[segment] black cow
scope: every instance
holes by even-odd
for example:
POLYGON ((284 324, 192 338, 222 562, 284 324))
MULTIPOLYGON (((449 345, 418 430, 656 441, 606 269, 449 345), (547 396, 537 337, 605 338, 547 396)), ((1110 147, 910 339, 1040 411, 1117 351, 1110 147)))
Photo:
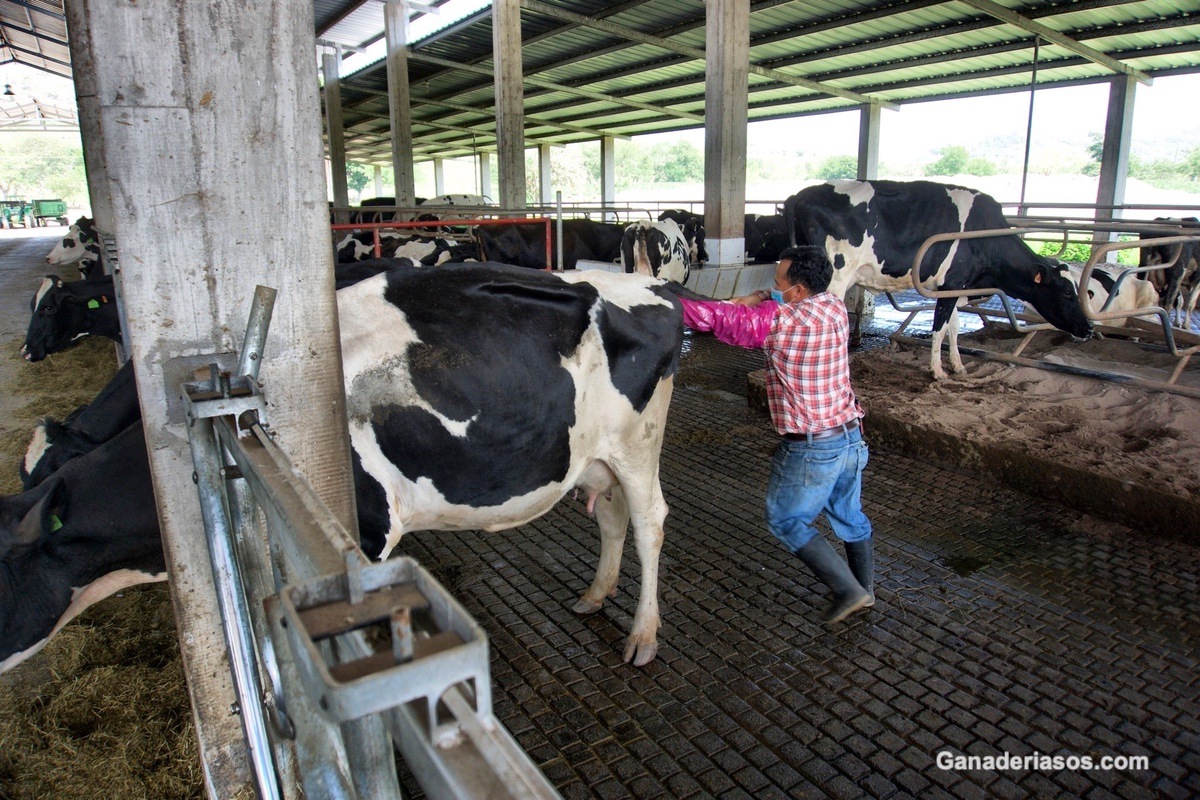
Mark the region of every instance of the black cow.
POLYGON ((778 261, 780 253, 789 246, 789 237, 783 216, 778 214, 772 215, 747 214, 745 223, 746 247, 747 261, 754 263, 774 263, 778 261))
MULTIPOLYGON (((476 230, 480 259, 536 269, 546 269, 545 223, 514 223, 505 225, 480 225, 476 230)), ((575 269, 580 259, 614 263, 621 258, 621 239, 625 228, 621 225, 584 219, 563 220, 563 269, 575 269)), ((557 223, 551 223, 551 267, 557 256, 557 223)))
MULTIPOLYGON (((1190 320, 1191 313, 1195 311, 1200 294, 1200 242, 1185 242, 1177 245, 1143 245, 1140 249, 1139 266, 1155 266, 1175 262, 1168 269, 1151 271, 1145 275, 1159 293, 1165 308, 1180 313, 1185 327, 1190 320)), ((1166 236, 1200 234, 1200 220, 1194 216, 1180 219, 1166 218, 1156 218, 1154 222, 1164 224, 1173 223, 1180 226, 1177 234, 1158 233, 1139 235, 1140 240, 1149 241, 1166 236)))
POLYGON ((641 594, 624 658, 640 666, 655 657, 658 624, 657 564, 667 509, 658 479, 659 455, 682 338, 681 306, 660 280, 595 270, 557 273, 487 263, 391 271, 338 291, 338 307, 360 529, 365 548, 386 557, 405 532, 413 530, 501 530, 519 526, 545 513, 574 488, 583 489, 600 522, 602 547, 595 579, 573 610, 592 614, 615 589, 626 528, 632 519, 642 571, 641 594))
POLYGON ((48 354, 60 351, 76 340, 87 335, 101 335, 120 343, 122 338, 112 275, 66 283, 56 275, 47 275, 31 301, 32 316, 21 352, 26 361, 40 361, 48 354))
MULTIPOLYGON (((829 291, 840 297, 855 283, 873 291, 896 291, 912 288, 910 274, 916 252, 928 237, 941 233, 1009 228, 1000 206, 991 196, 964 187, 921 181, 910 182, 837 180, 811 186, 785 200, 784 216, 794 244, 820 246, 826 250, 835 268, 829 291)), ((1093 331, 1079 304, 1076 288, 1065 266, 1035 254, 1017 235, 939 243, 928 251, 920 267, 920 276, 927 287, 946 290, 994 287, 1031 304, 1043 318, 1060 329, 1084 339, 1093 331)), ((949 331, 951 369, 958 374, 965 372, 957 346, 958 319, 956 298, 942 298, 935 303, 930 367, 936 379, 946 377, 941 364, 941 344, 949 331)))
POLYGON ((51 251, 46 257, 46 264, 53 266, 62 266, 76 264, 83 278, 99 277, 100 264, 100 240, 92 219, 82 215, 68 230, 61 241, 51 251))
POLYGON ((20 468, 22 483, 27 490, 33 488, 71 459, 91 451, 140 419, 140 411, 132 363, 127 361, 89 404, 79 407, 61 422, 46 418, 37 424, 20 468))
POLYGON ((110 441, 69 462, 34 489, 0 499, 0 673, 38 652, 55 632, 90 605, 132 585, 167 579, 144 437, 140 423, 131 425, 110 441))

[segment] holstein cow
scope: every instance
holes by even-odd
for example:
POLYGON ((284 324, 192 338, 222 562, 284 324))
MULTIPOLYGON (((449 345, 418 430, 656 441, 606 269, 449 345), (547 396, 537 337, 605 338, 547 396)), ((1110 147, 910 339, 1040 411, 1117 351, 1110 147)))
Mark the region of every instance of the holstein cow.
POLYGON ((626 527, 632 521, 641 568, 641 594, 623 657, 639 666, 649 662, 657 652, 657 567, 667 509, 659 482, 659 455, 682 339, 681 307, 665 286, 652 278, 595 271, 556 273, 488 263, 452 265, 437 270, 400 268, 338 291, 339 318, 360 530, 365 549, 387 555, 407 530, 500 530, 517 527, 547 512, 567 493, 581 488, 601 527, 601 555, 593 583, 574 606, 576 613, 594 613, 616 588, 626 527))
POLYGON ((93 450, 141 418, 132 364, 128 360, 89 404, 79 407, 61 422, 48 418, 41 420, 36 426, 25 456, 20 467, 20 475, 25 489, 30 489, 39 484, 68 461, 93 450))
POLYGON ((166 579, 159 526, 141 424, 133 424, 107 443, 71 461, 38 486, 18 495, 0 498, 0 672, 6 671, 38 651, 59 629, 87 607, 129 586, 166 579))
MULTIPOLYGON (((476 233, 481 259, 537 269, 547 268, 544 223, 516 223, 507 225, 478 226, 476 233)), ((621 257, 621 243, 625 228, 620 225, 585 219, 563 219, 563 269, 574 270, 581 259, 616 263, 621 257)), ((551 257, 554 266, 557 255, 557 224, 551 223, 551 257)))
POLYGON ((62 350, 76 340, 90 334, 105 336, 119 343, 122 339, 112 276, 69 282, 54 275, 47 275, 31 301, 31 319, 21 353, 27 361, 40 361, 48 354, 62 350))
MULTIPOLYGON (((1140 249, 1139 266, 1155 266, 1174 262, 1170 268, 1146 273, 1147 277, 1159 292, 1166 309, 1182 314, 1182 325, 1187 328, 1200 296, 1200 245, 1192 241, 1174 245, 1161 245, 1145 244, 1140 249)), ((1139 238, 1146 241, 1171 235, 1200 235, 1200 221, 1193 216, 1180 219, 1156 218, 1155 223, 1174 223, 1180 226, 1179 234, 1142 234, 1139 238)))
POLYGON ((82 215, 68 230, 61 241, 57 244, 46 257, 46 264, 53 266, 63 266, 76 264, 83 278, 98 277, 100 265, 100 242, 92 219, 82 215))
MULTIPOLYGON (((475 247, 458 245, 454 240, 442 238, 411 237, 387 233, 380 233, 381 258, 409 258, 427 265, 434 265, 456 260, 461 261, 466 257, 475 255, 475 247)), ((346 236, 335 248, 337 263, 347 263, 374 258, 374 240, 371 232, 354 232, 346 236)))
POLYGON ((630 223, 625 229, 621 246, 623 267, 626 273, 638 273, 680 283, 685 283, 690 273, 691 257, 689 243, 679 225, 672 219, 654 222, 640 221, 630 223))
MULTIPOLYGON (((1113 264, 1097 263, 1093 269, 1086 292, 1092 311, 1131 311, 1141 308, 1158 306, 1159 294, 1151 282, 1136 275, 1129 275, 1123 280, 1119 279, 1125 267, 1113 264)), ((1084 265, 1072 262, 1065 262, 1076 288, 1080 287, 1084 265)), ((1101 324, 1113 327, 1125 326, 1128 318, 1119 318, 1111 320, 1104 320, 1101 324)), ((1154 321, 1158 317, 1146 316, 1146 321, 1154 321)))
POLYGON ((701 264, 709 260, 705 245, 705 238, 704 215, 681 209, 668 209, 660 214, 658 218, 659 222, 671 220, 678 224, 688 242, 689 250, 689 258, 692 263, 701 264))
MULTIPOLYGON (((835 267, 829 291, 841 298, 855 284, 877 292, 911 289, 910 275, 915 254, 927 238, 938 233, 1009 228, 998 203, 988 195, 964 187, 921 181, 912 182, 839 180, 808 187, 784 201, 784 218, 794 244, 824 246, 835 267)), ((926 254, 918 273, 924 286, 945 290, 996 288, 1029 303, 1051 324, 1079 338, 1091 336, 1091 325, 1080 308, 1076 288, 1065 266, 1035 254, 1017 235, 998 236, 935 244, 926 254)), ((935 304, 930 366, 935 380, 946 377, 941 364, 941 344, 949 333, 951 371, 959 375, 966 372, 957 347, 959 298, 941 298, 935 304)))

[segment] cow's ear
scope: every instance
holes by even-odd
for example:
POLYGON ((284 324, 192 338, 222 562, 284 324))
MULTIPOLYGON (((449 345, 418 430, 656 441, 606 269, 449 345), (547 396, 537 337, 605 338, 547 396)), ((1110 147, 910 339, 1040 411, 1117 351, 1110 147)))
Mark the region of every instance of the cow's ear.
POLYGON ((44 535, 49 535, 62 527, 66 509, 67 494, 64 482, 60 479, 53 479, 49 489, 34 505, 16 527, 15 536, 16 543, 29 544, 35 542, 44 535))

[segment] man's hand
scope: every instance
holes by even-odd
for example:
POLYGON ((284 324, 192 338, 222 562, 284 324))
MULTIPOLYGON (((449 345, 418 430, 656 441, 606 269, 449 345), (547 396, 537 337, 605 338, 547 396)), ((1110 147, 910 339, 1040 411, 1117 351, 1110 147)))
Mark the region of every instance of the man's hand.
POLYGON ((750 294, 738 297, 732 298, 729 302, 754 308, 761 302, 769 297, 769 293, 765 290, 759 290, 750 294))

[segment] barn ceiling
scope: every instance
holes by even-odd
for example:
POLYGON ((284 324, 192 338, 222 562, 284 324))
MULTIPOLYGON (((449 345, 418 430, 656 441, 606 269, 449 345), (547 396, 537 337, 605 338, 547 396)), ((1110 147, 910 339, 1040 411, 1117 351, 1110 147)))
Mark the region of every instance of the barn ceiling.
POLYGON ((63 0, 0 0, 0 64, 18 63, 68 78, 72 77, 63 0))
MULTIPOLYGON (((1035 64, 1038 88, 1102 81, 1121 73, 1144 79, 1200 71, 1200 0, 950 0, 758 0, 750 4, 749 120, 756 121, 850 109, 869 101, 891 106, 926 100, 1028 89, 1035 64)), ((705 0, 522 0, 522 22, 526 144, 563 144, 594 139, 702 127, 705 102, 705 0)), ((415 156, 420 160, 495 150, 491 12, 489 7, 411 46, 409 66, 415 156)), ((386 64, 381 60, 344 79, 342 95, 348 160, 364 163, 390 164, 386 64)), ((359 48, 382 37, 382 3, 377 0, 315 0, 316 38, 359 48)))

